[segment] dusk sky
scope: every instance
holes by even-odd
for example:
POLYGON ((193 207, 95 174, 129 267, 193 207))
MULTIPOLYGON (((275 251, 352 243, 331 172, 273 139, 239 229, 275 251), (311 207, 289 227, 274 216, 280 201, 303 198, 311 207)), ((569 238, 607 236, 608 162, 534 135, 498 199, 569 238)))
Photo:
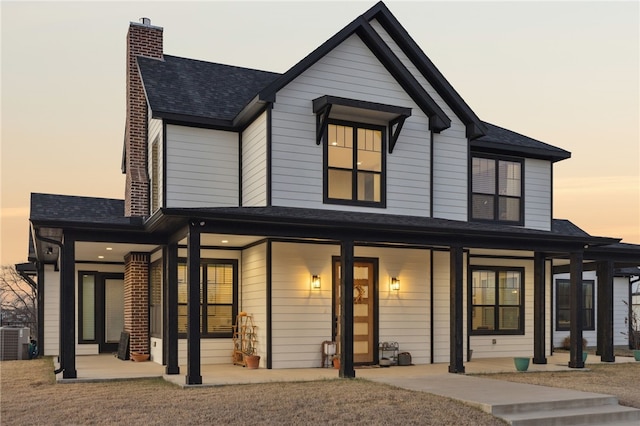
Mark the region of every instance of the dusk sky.
MULTIPOLYGON (((316 2, 297 1, 283 2, 16 2, 1 1, 1 230, 0 265, 27 261, 29 199, 32 192, 116 198, 124 198, 124 176, 120 171, 125 119, 125 40, 129 22, 144 16, 164 29, 164 50, 166 54, 283 73, 375 3, 371 1, 316 2)), ((568 219, 592 235, 623 238, 624 242, 640 244, 640 1, 577 2, 459 1, 440 2, 424 1, 403 2, 387 0, 386 5, 461 96, 481 119, 570 151, 573 158, 554 164, 554 218, 568 219)))

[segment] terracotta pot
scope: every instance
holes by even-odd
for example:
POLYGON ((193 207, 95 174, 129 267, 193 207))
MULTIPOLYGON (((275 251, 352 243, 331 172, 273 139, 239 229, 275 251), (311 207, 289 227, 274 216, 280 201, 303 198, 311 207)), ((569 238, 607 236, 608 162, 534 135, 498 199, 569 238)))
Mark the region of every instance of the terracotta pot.
POLYGON ((257 369, 259 368, 260 356, 256 355, 245 355, 244 358, 245 364, 248 370, 249 369, 257 369))
POLYGON ((141 362, 149 360, 150 355, 148 354, 141 353, 137 352, 132 352, 131 355, 131 360, 137 362, 141 362))
POLYGON ((335 369, 339 369, 340 367, 340 358, 333 358, 332 362, 335 369))

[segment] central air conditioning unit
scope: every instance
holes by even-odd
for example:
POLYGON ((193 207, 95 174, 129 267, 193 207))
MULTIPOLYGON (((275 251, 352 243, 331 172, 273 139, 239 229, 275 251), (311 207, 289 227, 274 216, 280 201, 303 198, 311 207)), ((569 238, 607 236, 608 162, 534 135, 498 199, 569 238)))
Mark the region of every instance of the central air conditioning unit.
POLYGON ((20 360, 29 359, 30 328, 24 328, 0 327, 0 360, 20 360))

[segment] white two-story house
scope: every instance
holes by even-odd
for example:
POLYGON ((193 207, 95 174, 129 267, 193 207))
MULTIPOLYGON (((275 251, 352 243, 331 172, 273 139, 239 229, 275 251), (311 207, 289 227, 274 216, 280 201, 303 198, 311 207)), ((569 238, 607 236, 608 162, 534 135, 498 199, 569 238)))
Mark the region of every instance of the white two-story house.
MULTIPOLYGON (((163 51, 163 30, 146 19, 130 24, 127 40, 127 113, 122 169, 126 176, 125 200, 31 194, 32 260, 37 261, 43 326, 40 341, 45 355, 58 355, 63 378, 76 378, 76 356, 116 351, 123 330, 129 335, 130 351, 147 353, 170 374, 180 374, 180 366, 187 366, 186 383, 201 384, 201 364, 232 364, 233 326, 240 311, 251 315, 256 326, 256 343, 261 367, 272 369, 321 367, 323 341, 336 341, 341 360, 340 376, 355 377, 354 365, 379 363, 379 342, 397 342, 401 352, 410 352, 413 364, 448 363, 451 373, 462 373, 470 348, 474 357, 532 356, 535 363, 545 363, 553 348, 553 274, 556 267, 567 268, 570 298, 569 325, 572 342, 582 341, 583 304, 582 269, 596 269, 602 314, 597 316, 602 335, 597 344, 604 361, 613 361, 613 268, 640 264, 640 249, 614 238, 594 237, 565 220, 553 220, 553 164, 571 157, 567 151, 481 120, 448 82, 383 3, 377 3, 283 74, 166 55, 163 51)), ((573 343, 570 366, 582 367, 581 346, 573 343)))

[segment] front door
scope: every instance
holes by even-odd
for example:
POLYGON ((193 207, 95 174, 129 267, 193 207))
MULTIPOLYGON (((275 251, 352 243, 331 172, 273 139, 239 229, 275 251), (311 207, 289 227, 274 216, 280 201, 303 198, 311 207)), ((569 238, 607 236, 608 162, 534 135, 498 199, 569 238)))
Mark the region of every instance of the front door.
MULTIPOLYGON (((377 362, 376 329, 376 315, 377 275, 377 261, 373 259, 366 259, 356 258, 354 262, 354 270, 353 295, 354 299, 353 320, 354 339, 353 343, 355 364, 373 364, 377 362)), ((333 283, 334 304, 333 308, 335 321, 334 328, 334 340, 338 342, 338 351, 340 351, 340 327, 341 319, 340 315, 341 309, 340 291, 341 269, 339 258, 334 258, 333 283)))
POLYGON ((124 330, 124 283, 123 274, 91 272, 80 272, 79 289, 79 314, 78 323, 80 344, 98 344, 98 349, 100 353, 117 351, 121 332, 124 330))

